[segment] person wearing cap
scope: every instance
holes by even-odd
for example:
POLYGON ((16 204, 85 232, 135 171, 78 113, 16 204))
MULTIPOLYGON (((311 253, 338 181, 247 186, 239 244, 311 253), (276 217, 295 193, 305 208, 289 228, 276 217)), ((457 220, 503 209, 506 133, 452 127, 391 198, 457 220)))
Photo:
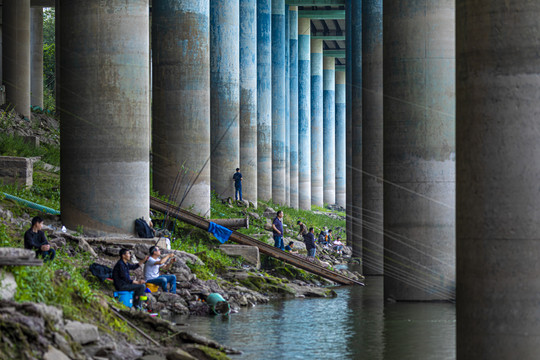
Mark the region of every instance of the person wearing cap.
POLYGON ((113 278, 114 285, 117 291, 134 291, 134 296, 133 307, 139 307, 140 302, 140 298, 144 293, 146 288, 144 280, 132 280, 129 275, 130 270, 135 270, 142 266, 148 258, 148 256, 140 260, 138 264, 134 264, 130 263, 131 257, 131 252, 124 248, 122 248, 119 253, 120 258, 113 268, 112 278, 113 278))
POLYGON ((238 195, 240 199, 241 202, 242 200, 242 175, 240 172, 240 168, 236 168, 236 172, 233 174, 233 178, 235 187, 235 199, 238 200, 238 195))
POLYGON ((170 285, 170 293, 176 294, 176 276, 172 274, 170 275, 160 275, 160 269, 163 267, 169 265, 165 265, 170 258, 172 258, 170 265, 176 260, 173 253, 167 255, 160 259, 161 254, 160 249, 156 246, 152 246, 149 250, 149 257, 146 263, 144 271, 146 282, 160 286, 165 293, 170 285))

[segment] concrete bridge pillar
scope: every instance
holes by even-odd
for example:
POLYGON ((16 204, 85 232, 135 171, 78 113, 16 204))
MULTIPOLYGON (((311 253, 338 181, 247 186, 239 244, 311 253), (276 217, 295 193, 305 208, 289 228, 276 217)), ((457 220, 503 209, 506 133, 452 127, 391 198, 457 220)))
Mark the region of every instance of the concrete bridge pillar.
POLYGON ((257 0, 257 195, 259 199, 266 201, 272 199, 272 83, 271 30, 271 0, 257 0))
POLYGON ((455 44, 454 1, 422 2, 409 0, 383 1, 384 70, 384 233, 384 254, 385 298, 413 301, 447 300, 455 298, 455 75, 455 44))
POLYGON ((272 0, 272 46, 271 50, 272 56, 272 201, 278 204, 286 205, 286 183, 285 176, 286 166, 285 157, 286 147, 285 93, 285 0, 272 0))
MULTIPOLYGON (((346 61, 346 222, 347 244, 352 247, 353 242, 352 227, 353 226, 352 201, 352 126, 352 61, 346 61)), ((352 59, 352 41, 351 37, 352 31, 352 0, 346 0, 346 42, 346 59, 352 59)))
POLYGON ((362 7, 363 26, 362 41, 362 79, 363 85, 362 140, 363 144, 362 153, 363 173, 362 177, 363 207, 362 215, 363 233, 363 273, 369 275, 383 275, 383 265, 384 240, 383 231, 383 97, 382 80, 383 82, 382 0, 363 0, 362 7))
POLYGON ((30 11, 31 23, 30 36, 31 40, 31 105, 43 108, 43 7, 32 7, 30 11))
POLYGON ((323 171, 324 203, 331 204, 335 204, 336 200, 335 193, 335 57, 324 57, 323 64, 323 153, 323 171))
POLYGON ((351 63, 350 67, 351 77, 351 126, 351 183, 351 200, 347 202, 351 204, 352 230, 352 243, 353 257, 362 258, 363 254, 363 241, 362 236, 363 232, 362 215, 363 204, 362 189, 363 171, 362 120, 362 109, 363 105, 362 98, 363 91, 362 64, 362 38, 363 34, 362 21, 362 0, 351 0, 351 31, 350 35, 351 39, 351 55, 348 59, 347 63, 351 63))
POLYGON ((346 73, 343 71, 335 71, 335 150, 336 154, 335 163, 335 170, 336 174, 335 178, 336 196, 336 203, 342 207, 346 207, 346 125, 346 105, 345 101, 346 93, 346 73))
POLYGON ((298 208, 298 121, 298 8, 295 6, 289 6, 289 18, 290 28, 289 47, 290 51, 289 62, 290 104, 289 108, 290 118, 290 205, 293 208, 298 208))
POLYGON ((60 114, 61 150, 61 202, 62 222, 71 229, 81 226, 87 234, 102 235, 106 233, 134 233, 134 219, 141 217, 149 218, 149 31, 148 0, 133 0, 128 3, 122 0, 110 0, 106 5, 96 0, 59 0, 57 4, 56 16, 57 26, 57 108, 60 114))
POLYGON ((290 57, 290 42, 289 44, 290 35, 289 5, 285 5, 285 61, 284 65, 285 69, 285 98, 284 96, 285 104, 285 161, 286 165, 285 174, 285 204, 290 207, 290 84, 289 75, 290 67, 289 69, 290 57))
POLYGON ((164 0, 154 0, 152 5, 153 89, 152 109, 153 187, 164 195, 173 195, 173 199, 186 208, 193 206, 194 211, 204 216, 209 216, 210 204, 210 90, 209 0, 190 0, 186 1, 164 0))
POLYGON ((30 81, 30 0, 4 0, 2 6, 2 18, 3 22, 2 41, 2 55, 3 83, 6 89, 6 99, 7 103, 13 105, 16 111, 29 119, 31 114, 30 109, 30 94, 31 90, 30 81))
POLYGON ((311 209, 311 100, 311 69, 310 60, 311 28, 310 19, 300 18, 298 21, 298 125, 298 150, 299 182, 299 208, 307 210, 311 209))
POLYGON ((243 198, 255 202, 257 201, 257 0, 240 0, 240 167, 243 178, 242 185, 243 198))
POLYGON ((311 204, 319 206, 323 206, 323 116, 323 45, 321 39, 311 39, 311 204))
POLYGON ((538 174, 540 170, 540 157, 538 115, 540 108, 540 59, 537 54, 540 42, 537 30, 540 13, 540 3, 536 1, 480 1, 474 2, 458 0, 456 4, 456 86, 457 90, 456 139, 457 157, 456 161, 457 191, 456 197, 457 231, 457 359, 536 359, 540 351, 540 320, 538 304, 540 299, 539 262, 540 244, 538 240, 540 225, 538 218, 540 195, 538 191, 538 174))
POLYGON ((240 162, 239 124, 240 98, 239 69, 239 0, 210 0, 210 86, 211 116, 211 187, 219 197, 234 197, 234 185, 232 177, 240 162))

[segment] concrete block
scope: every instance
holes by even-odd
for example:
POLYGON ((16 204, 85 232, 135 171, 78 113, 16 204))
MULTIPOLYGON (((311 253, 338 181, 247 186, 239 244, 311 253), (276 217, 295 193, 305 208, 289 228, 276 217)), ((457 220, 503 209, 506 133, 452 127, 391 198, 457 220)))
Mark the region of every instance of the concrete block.
POLYGON ((12 273, 6 272, 0 272, 0 299, 5 300, 13 300, 16 293, 17 288, 17 284, 14 277, 12 273))
POLYGON ((82 345, 94 342, 99 340, 99 335, 98 328, 95 326, 90 324, 73 321, 68 321, 65 327, 66 332, 70 335, 73 340, 74 341, 82 345))
POLYGON ((257 270, 260 266, 260 259, 259 250, 256 246, 240 245, 229 245, 225 244, 218 247, 229 256, 241 256, 248 262, 256 266, 257 270))
POLYGON ((18 157, 0 156, 0 182, 3 182, 5 184, 11 184, 22 185, 28 187, 32 187, 33 166, 33 162, 28 158, 18 157))
POLYGON ((34 135, 30 135, 28 136, 24 136, 23 138, 25 143, 27 143, 36 147, 39 147, 40 145, 40 138, 34 135))

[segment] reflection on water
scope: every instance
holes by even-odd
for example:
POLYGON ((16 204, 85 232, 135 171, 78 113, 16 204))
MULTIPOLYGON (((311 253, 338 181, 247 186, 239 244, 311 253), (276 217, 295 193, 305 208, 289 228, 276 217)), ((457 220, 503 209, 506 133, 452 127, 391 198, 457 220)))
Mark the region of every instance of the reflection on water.
POLYGON ((367 287, 347 287, 336 289, 339 297, 332 299, 298 299, 276 302, 247 309, 242 309, 228 318, 220 317, 192 317, 188 319, 181 317, 174 319, 179 323, 189 323, 190 330, 213 339, 223 344, 243 351, 242 355, 232 357, 236 359, 377 359, 393 360, 412 359, 455 359, 455 305, 440 303, 407 303, 383 304, 383 280, 381 276, 366 279, 367 287))

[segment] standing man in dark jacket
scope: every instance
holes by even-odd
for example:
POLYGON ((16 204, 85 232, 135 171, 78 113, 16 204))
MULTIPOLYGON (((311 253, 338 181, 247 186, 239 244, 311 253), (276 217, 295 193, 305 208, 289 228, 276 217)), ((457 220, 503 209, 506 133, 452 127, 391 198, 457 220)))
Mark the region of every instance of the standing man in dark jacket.
POLYGON ((305 243, 308 254, 307 254, 309 260, 313 260, 315 256, 316 250, 315 240, 314 229, 315 228, 311 227, 308 233, 304 235, 304 243, 305 243))
POLYGON ((43 218, 37 216, 32 219, 31 228, 26 231, 24 237, 24 246, 26 249, 35 250, 36 254, 36 257, 42 257, 45 262, 54 260, 55 256, 55 250, 51 248, 42 229, 43 225, 43 218))
POLYGON ((144 264, 148 258, 148 256, 140 260, 138 264, 130 264, 131 254, 127 249, 123 248, 119 251, 120 258, 114 267, 112 276, 116 290, 119 291, 133 291, 135 295, 133 303, 133 306, 138 307, 139 305, 139 297, 143 295, 146 288, 144 280, 131 280, 129 273, 130 270, 135 270, 144 264))
POLYGON ((235 199, 238 200, 238 194, 240 198, 240 201, 242 201, 242 175, 239 168, 236 168, 236 171, 234 175, 233 174, 233 178, 235 186, 235 199))
POLYGON ((282 221, 283 217, 284 216, 283 211, 279 210, 274 220, 272 225, 273 233, 273 237, 275 242, 274 246, 281 249, 282 250, 284 250, 283 235, 283 225, 282 221))

